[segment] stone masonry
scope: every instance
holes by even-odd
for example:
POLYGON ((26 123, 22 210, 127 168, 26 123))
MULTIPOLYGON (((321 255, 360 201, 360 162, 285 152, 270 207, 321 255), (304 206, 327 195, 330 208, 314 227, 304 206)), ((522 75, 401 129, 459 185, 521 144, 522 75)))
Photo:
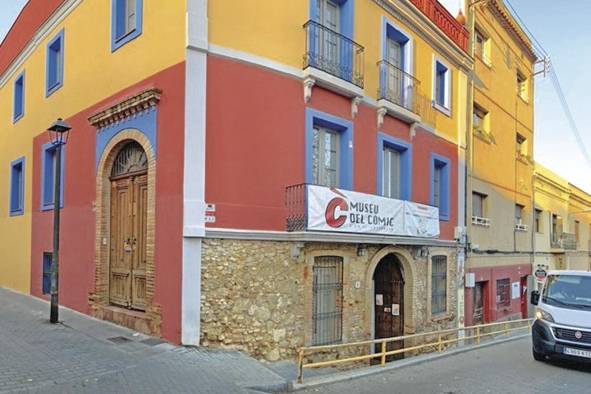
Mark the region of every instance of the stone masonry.
POLYGON ((427 248, 428 253, 417 253, 417 247, 396 247, 381 245, 362 245, 359 250, 357 244, 302 243, 294 242, 217 239, 206 239, 203 245, 201 339, 203 345, 241 350, 257 358, 271 361, 294 358, 298 347, 311 345, 312 327, 312 269, 315 256, 343 256, 343 342, 370 339, 372 335, 372 318, 373 303, 372 276, 379 259, 391 252, 399 255, 405 278, 405 334, 455 327, 456 279, 455 249, 446 248, 427 248), (429 256, 434 254, 444 254, 448 256, 448 312, 438 316, 430 316, 430 281, 429 256))

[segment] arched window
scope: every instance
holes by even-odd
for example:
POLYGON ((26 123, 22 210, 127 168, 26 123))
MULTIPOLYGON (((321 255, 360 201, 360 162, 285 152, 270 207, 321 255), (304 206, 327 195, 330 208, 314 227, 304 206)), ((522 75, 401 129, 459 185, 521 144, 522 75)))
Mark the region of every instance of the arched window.
POLYGON ((136 142, 128 142, 118 154, 114 162, 112 170, 111 177, 119 177, 147 171, 148 166, 148 162, 146 154, 144 150, 140 144, 136 142))

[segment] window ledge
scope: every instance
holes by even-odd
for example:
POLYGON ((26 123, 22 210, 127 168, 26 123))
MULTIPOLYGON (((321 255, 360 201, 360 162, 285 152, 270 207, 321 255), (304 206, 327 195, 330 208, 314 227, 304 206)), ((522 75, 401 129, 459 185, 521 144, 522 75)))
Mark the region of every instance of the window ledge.
POLYGON ((308 79, 312 79, 317 85, 349 98, 360 97, 364 97, 364 90, 352 83, 335 76, 311 66, 305 68, 303 74, 304 80, 308 79))
POLYGON ((486 143, 491 145, 496 144, 496 140, 492 133, 485 131, 481 129, 474 129, 474 135, 481 140, 486 143))
POLYGON ((518 94, 517 95, 521 100, 522 101, 527 105, 531 104, 530 103, 529 98, 525 97, 525 98, 518 94))
POLYGON ((22 209, 18 209, 20 210, 12 210, 9 212, 9 216, 12 217, 19 216, 23 216, 24 214, 24 210, 22 209))
POLYGON ((421 121, 421 117, 417 114, 401 106, 391 102, 385 99, 379 99, 378 102, 378 114, 381 111, 379 110, 386 111, 388 115, 401 120, 407 123, 413 124, 414 123, 418 123, 421 121))
POLYGON ((432 103, 433 108, 434 108, 448 117, 451 117, 451 109, 446 107, 439 104, 433 100, 433 105, 432 103))
POLYGON ((490 60, 486 60, 481 56, 477 54, 476 53, 476 58, 480 60, 486 67, 492 70, 492 62, 490 60))
POLYGON ((432 321, 430 322, 439 322, 447 320, 452 320, 456 317, 455 316, 453 313, 447 312, 442 312, 444 313, 436 314, 432 315, 430 320, 432 321))

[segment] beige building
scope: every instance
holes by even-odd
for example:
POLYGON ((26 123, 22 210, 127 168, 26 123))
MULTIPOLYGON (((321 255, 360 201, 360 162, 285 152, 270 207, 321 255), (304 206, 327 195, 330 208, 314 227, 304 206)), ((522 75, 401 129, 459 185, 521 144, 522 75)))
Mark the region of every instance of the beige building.
POLYGON ((559 270, 569 269, 574 270, 589 270, 591 266, 590 250, 591 228, 591 195, 571 184, 556 174, 536 163, 535 180, 535 200, 536 204, 534 225, 535 235, 535 256, 534 271, 538 271, 559 270))

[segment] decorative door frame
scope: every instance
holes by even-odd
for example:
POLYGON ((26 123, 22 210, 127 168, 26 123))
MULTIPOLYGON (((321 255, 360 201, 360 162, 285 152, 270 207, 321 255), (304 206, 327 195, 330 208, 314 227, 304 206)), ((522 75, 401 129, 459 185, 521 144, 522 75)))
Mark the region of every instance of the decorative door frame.
POLYGON ((157 106, 160 100, 162 91, 156 88, 149 88, 93 115, 88 120, 97 130, 95 151, 96 169, 96 197, 94 208, 96 218, 95 231, 95 269, 94 288, 89 297, 89 304, 92 315, 115 322, 152 335, 160 336, 162 319, 160 306, 154 303, 156 281, 155 276, 155 204, 157 137, 157 106), (117 156, 126 143, 134 140, 144 149, 148 162, 148 192, 146 248, 146 308, 145 313, 109 306, 110 230, 111 169, 117 156))

